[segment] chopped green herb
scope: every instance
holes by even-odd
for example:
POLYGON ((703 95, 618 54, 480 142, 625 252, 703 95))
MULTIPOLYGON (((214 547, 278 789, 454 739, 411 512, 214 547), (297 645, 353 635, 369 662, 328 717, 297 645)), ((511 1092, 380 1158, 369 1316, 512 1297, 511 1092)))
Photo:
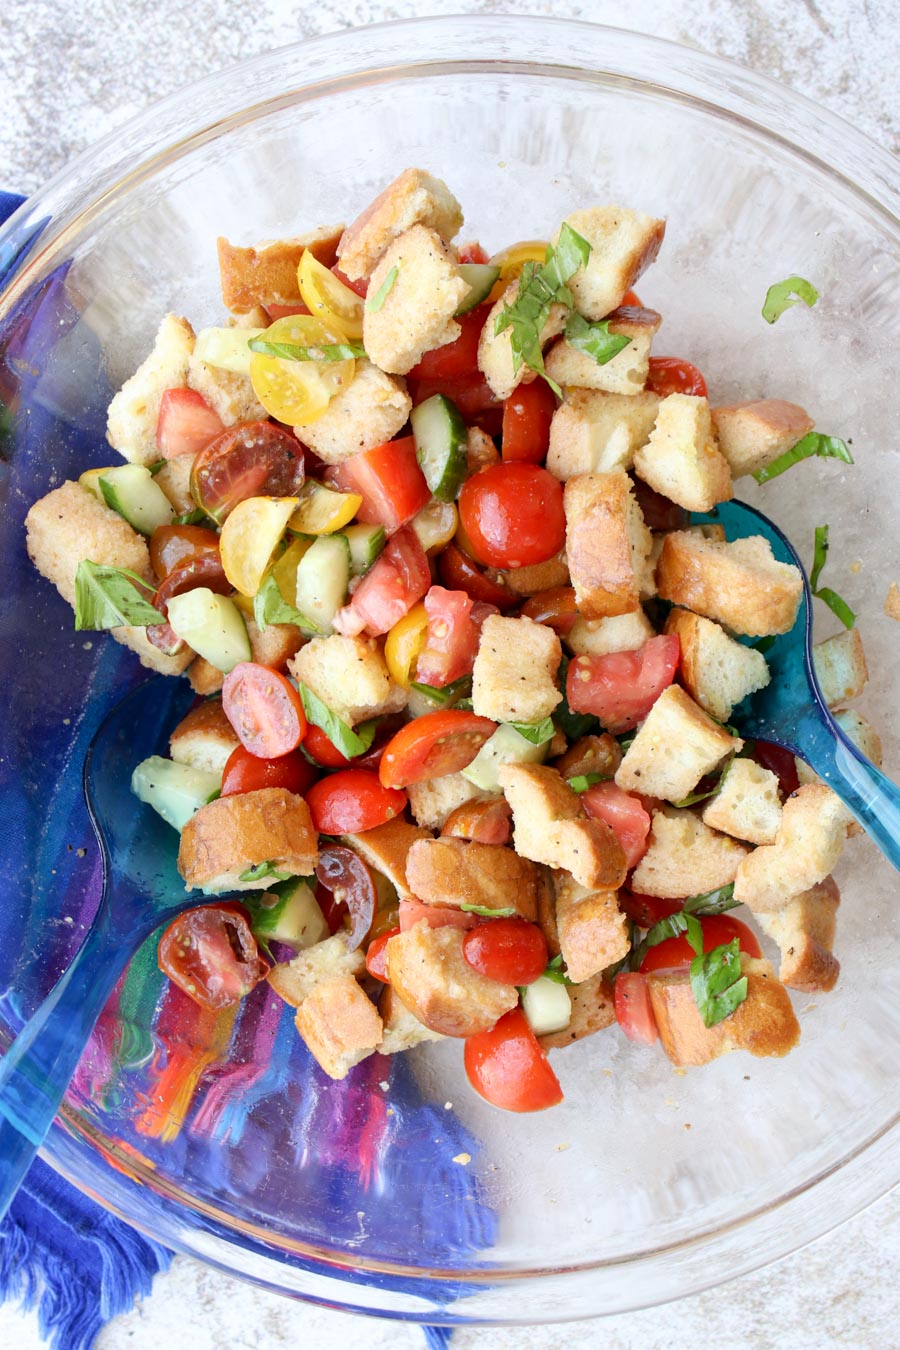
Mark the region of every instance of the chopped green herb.
POLYGON ((855 623, 855 614, 846 602, 831 588, 818 586, 819 578, 827 557, 829 548, 828 525, 816 527, 813 567, 810 576, 810 588, 813 595, 823 600, 841 621, 847 629, 852 629, 855 623))
POLYGON ((624 735, 617 737, 618 742, 623 755, 629 750, 636 737, 636 732, 631 732, 624 735))
POLYGON ((776 640, 775 635, 771 635, 760 638, 757 642, 751 644, 753 649, 763 654, 772 648, 776 640))
POLYGON ((155 477, 166 464, 168 461, 164 458, 160 458, 147 465, 148 469, 152 477, 155 477))
POLYGON ((399 270, 398 266, 394 264, 388 273, 384 281, 376 293, 365 300, 365 309, 370 313, 377 313, 382 307, 397 278, 399 270))
POLYGON ((739 940, 735 938, 730 943, 724 944, 707 953, 700 952, 691 963, 690 970, 691 986, 695 1001, 705 1026, 712 1027, 729 1015, 746 999, 748 991, 748 980, 741 973, 739 940))
POLYGON ((810 457, 835 458, 849 464, 855 463, 846 443, 841 438, 831 437, 814 431, 809 433, 775 461, 753 475, 758 484, 763 484, 779 476, 795 464, 810 457))
POLYGON ((176 525, 207 525, 213 528, 218 528, 213 520, 200 508, 196 508, 190 511, 174 517, 172 523, 176 525))
POLYGON ((347 758, 353 758, 363 754, 372 746, 376 725, 374 720, 363 724, 355 731, 326 706, 302 681, 298 686, 307 719, 322 730, 341 753, 347 758))
POLYGON ((536 745, 541 745, 550 740, 556 732, 552 718, 548 717, 539 723, 509 723, 525 740, 536 745))
POLYGON ((251 351, 268 355, 282 359, 301 362, 310 361, 336 362, 365 357, 365 348, 360 343, 333 343, 311 346, 304 346, 285 343, 268 341, 262 338, 254 338, 249 341, 248 345, 251 351))
POLYGON ((129 570, 99 564, 83 559, 78 565, 75 582, 75 630, 100 630, 123 626, 154 626, 165 622, 165 616, 151 604, 142 591, 152 596, 154 589, 137 574, 129 570))
POLYGON ((597 773, 592 773, 584 775, 578 775, 567 780, 569 788, 580 795, 599 782, 609 781, 610 776, 597 773))
POLYGON ((802 301, 808 307, 813 307, 819 298, 819 291, 807 280, 798 276, 790 276, 784 280, 773 284, 768 288, 761 315, 769 324, 773 324, 786 310, 802 301))
POLYGON ((546 375, 541 346, 541 337, 553 303, 561 303, 572 309, 572 297, 566 283, 589 259, 591 244, 564 222, 556 247, 548 246, 545 263, 540 269, 535 263, 526 263, 520 275, 518 292, 514 301, 506 305, 495 321, 494 331, 496 335, 511 328, 511 349, 514 372, 518 372, 523 363, 544 377, 557 394, 561 394, 559 387, 546 375))
POLYGON ((563 967, 563 959, 561 954, 554 957, 547 965, 544 972, 544 977, 558 983, 565 985, 572 985, 573 981, 568 976, 563 967))
POLYGON ((573 312, 568 319, 565 330, 565 337, 570 346, 592 358, 599 365, 604 365, 610 361, 632 341, 628 336, 610 334, 609 329, 609 321, 589 322, 576 312, 573 312))
POLYGON ((489 918, 496 917, 513 917, 517 912, 514 907, 508 907, 492 908, 463 902, 459 907, 461 911, 489 918))
POLYGON ((739 902, 734 900, 734 882, 713 891, 693 896, 686 899, 681 910, 651 926, 641 944, 635 945, 628 959, 632 970, 638 969, 648 949, 671 937, 686 934, 695 952, 702 952, 702 929, 698 922, 698 917, 709 917, 723 913, 738 906, 739 902))
POLYGON ((247 869, 239 875, 239 882, 244 883, 253 882, 268 877, 272 878, 277 881, 284 881, 289 879, 290 873, 277 871, 271 861, 265 861, 247 869))
POLYGON ((269 572, 258 589, 253 601, 253 617, 261 633, 271 624, 295 624, 308 636, 314 636, 321 633, 321 628, 296 608, 285 601, 273 573, 269 572))
POLYGON ((465 676, 443 687, 437 687, 414 681, 409 686, 442 708, 448 706, 460 697, 468 694, 471 690, 471 676, 465 676))

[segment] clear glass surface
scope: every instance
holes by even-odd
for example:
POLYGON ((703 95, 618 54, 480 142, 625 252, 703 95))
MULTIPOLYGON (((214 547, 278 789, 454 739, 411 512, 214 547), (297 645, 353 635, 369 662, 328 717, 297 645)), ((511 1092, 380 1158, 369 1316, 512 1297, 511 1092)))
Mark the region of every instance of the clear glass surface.
MULTIPOLYGON (((639 292, 665 316, 655 351, 690 356, 705 372, 714 402, 770 394, 808 406, 822 429, 852 439, 857 465, 808 463, 763 489, 742 480, 740 495, 773 516, 810 560, 814 525, 832 527, 828 581, 858 611, 872 678, 861 706, 883 735, 888 768, 899 764, 895 629, 881 612, 888 581, 900 575, 895 499, 900 480, 896 379, 900 301, 896 171, 890 157, 838 119, 784 89, 707 55, 641 36, 570 22, 484 17, 404 23, 348 32, 259 58, 167 100, 75 162, 0 231, 0 265, 13 266, 0 302, 0 392, 17 413, 0 469, 3 498, 0 652, 8 708, 0 754, 4 895, 0 1028, 7 1041, 63 968, 97 902, 98 857, 81 802, 80 771, 86 746, 105 710, 143 675, 107 638, 72 633, 71 613, 25 559, 22 521, 30 500, 89 465, 105 463, 104 407, 147 350, 162 312, 173 308, 198 326, 221 320, 214 239, 250 242, 352 217, 399 169, 418 163, 446 179, 467 211, 463 234, 494 250, 516 238, 541 237, 572 208, 611 199, 668 216, 668 241, 639 292), (823 292, 815 312, 792 311, 770 329, 759 315, 768 284, 798 271, 823 292)), ((839 985, 830 996, 795 998, 803 1041, 786 1062, 736 1055, 685 1074, 610 1030, 554 1056, 567 1101, 553 1112, 522 1118, 494 1112, 466 1088, 456 1043, 366 1062, 342 1085, 315 1071, 281 1004, 259 991, 236 1016, 206 1018, 164 990, 148 944, 110 1001, 44 1153, 75 1184, 163 1242, 272 1288, 369 1312, 438 1322, 565 1319, 638 1307, 712 1285, 788 1252, 843 1220, 896 1182, 899 935, 895 917, 896 876, 864 840, 852 841, 840 866, 839 985)), ((836 626, 823 608, 821 635, 836 626)))

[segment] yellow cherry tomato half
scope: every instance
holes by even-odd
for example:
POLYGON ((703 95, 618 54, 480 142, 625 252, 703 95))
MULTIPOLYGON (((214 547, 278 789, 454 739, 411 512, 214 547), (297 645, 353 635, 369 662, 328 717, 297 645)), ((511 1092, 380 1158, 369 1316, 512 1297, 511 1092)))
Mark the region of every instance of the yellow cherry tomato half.
POLYGON ((312 315, 350 339, 362 339, 363 332, 364 301, 318 260, 310 250, 304 250, 298 269, 298 283, 302 299, 312 315))
POLYGON ((255 595, 288 523, 298 504, 298 498, 252 497, 238 503, 223 523, 220 538, 220 554, 223 569, 228 580, 235 589, 245 596, 255 595))
POLYGON ((459 527, 459 516, 455 504, 442 502, 434 498, 412 518, 409 524, 417 536, 424 551, 430 555, 445 547, 456 534, 459 527))
MULTIPOLYGON (((271 416, 288 425, 304 425, 316 420, 324 414, 333 398, 353 380, 356 364, 354 359, 339 361, 286 359, 254 351, 250 360, 250 378, 256 396, 271 416)), ((329 329, 317 319, 302 314, 276 320, 260 335, 262 340, 309 348, 332 345, 344 341, 344 335, 329 329)))
POLYGON ((299 505, 290 522, 290 528, 300 533, 312 535, 330 534, 349 524, 364 501, 360 494, 339 492, 313 480, 307 479, 299 495, 299 505))
POLYGON ((525 263, 532 261, 542 265, 545 261, 548 241, 530 240, 513 244, 502 250, 489 260, 491 265, 500 267, 500 275, 488 298, 492 302, 496 301, 503 293, 512 280, 519 276, 525 263))
POLYGON ((386 637, 384 653, 387 666, 393 681, 407 690, 415 674, 416 661, 424 646, 428 619, 424 604, 420 602, 409 611, 406 616, 391 628, 386 637))

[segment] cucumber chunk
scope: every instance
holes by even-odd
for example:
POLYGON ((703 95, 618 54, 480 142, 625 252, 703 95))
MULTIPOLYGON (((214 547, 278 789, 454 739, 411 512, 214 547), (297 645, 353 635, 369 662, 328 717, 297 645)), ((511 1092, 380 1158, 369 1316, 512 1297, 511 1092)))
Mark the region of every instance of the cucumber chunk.
POLYGON ((255 936, 266 942, 278 941, 290 946, 297 951, 311 946, 329 936, 329 929, 321 910, 309 885, 302 878, 293 878, 267 891, 260 899, 246 902, 252 913, 252 930, 255 936))
POLYGON ((435 498, 443 502, 454 502, 465 475, 467 464, 467 429, 455 404, 443 394, 435 394, 414 408, 411 413, 410 419, 415 440, 417 458, 429 488, 435 498))
POLYGON ((212 327, 201 330, 197 335, 193 353, 196 358, 212 366, 249 377, 251 352, 249 348, 249 341, 263 334, 265 330, 261 328, 212 327))
POLYGON ((500 766, 507 763, 541 763, 546 757, 549 741, 537 746, 523 737, 510 724, 501 724, 497 730, 482 746, 474 760, 462 771, 463 776, 479 789, 497 792, 501 791, 497 773, 500 766))
POLYGON ((218 670, 227 673, 240 662, 252 660, 252 652, 243 616, 233 601, 206 588, 198 588, 185 594, 173 596, 168 603, 168 620, 174 632, 199 654, 218 670))
POLYGON ((153 807, 164 820, 179 831, 200 807, 217 797, 221 788, 222 775, 173 761, 160 756, 151 756, 138 764, 132 773, 131 790, 143 802, 153 807))
POLYGON ((491 264, 463 263, 459 265, 459 272, 462 277, 472 289, 455 314, 460 315, 468 312, 488 297, 500 274, 500 268, 491 264))
POLYGON ((563 1030, 568 1026, 571 1019, 571 997, 566 986, 541 975, 537 981, 524 987, 521 993, 522 1008, 533 1032, 537 1036, 549 1034, 563 1030))
POLYGON ((384 528, 380 525, 357 523, 346 527, 342 532, 349 545, 351 570, 354 576, 363 575, 375 562, 385 546, 386 536, 384 528))
POLYGON ((96 477, 104 502, 119 514, 135 529, 148 537, 160 526, 171 524, 174 518, 173 508, 161 488, 154 480, 148 468, 138 464, 124 464, 104 471, 96 477))
POLYGON ((296 608, 325 635, 333 633, 332 621, 345 600, 350 577, 350 548, 347 538, 341 534, 318 536, 298 564, 296 586, 296 608))

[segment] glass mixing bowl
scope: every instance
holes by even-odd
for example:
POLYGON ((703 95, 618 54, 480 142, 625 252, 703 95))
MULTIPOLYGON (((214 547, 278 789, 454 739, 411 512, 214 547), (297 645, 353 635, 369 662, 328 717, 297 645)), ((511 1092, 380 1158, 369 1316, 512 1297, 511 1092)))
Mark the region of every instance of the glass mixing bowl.
MULTIPOLYGON (((667 245, 639 289, 666 318, 656 351, 687 355, 704 369, 715 401, 780 394, 812 409, 820 427, 853 440, 857 465, 810 462, 763 489, 740 484, 811 556, 814 525, 831 525, 829 580, 858 612, 873 674, 862 706, 883 734, 888 765, 897 761, 896 630, 880 611, 889 578, 899 576, 895 496, 900 484, 894 370, 900 325, 896 170, 889 157, 838 119, 783 88, 709 56, 638 35, 571 22, 484 17, 411 22, 343 33, 255 59, 165 101, 79 159, 26 205, 0 234, 0 259, 9 272, 0 307, 0 393, 16 414, 4 432, 1 621, 5 708, 0 749, 4 894, 0 1018, 6 1043, 64 966, 96 904, 100 865, 80 795, 84 749, 107 708, 143 676, 133 657, 102 636, 73 633, 70 610, 26 562, 21 522, 30 500, 91 464, 105 463, 104 408, 149 347, 160 316, 170 308, 201 325, 220 320, 215 236, 249 242, 351 217, 402 167, 421 164, 446 179, 467 210, 465 233, 493 250, 517 238, 541 237, 574 207, 613 199, 669 217, 667 245), (823 292, 815 311, 791 311, 772 329, 759 316, 768 284, 799 271, 823 292)), ((261 990, 236 1014, 208 1017, 162 984, 149 943, 106 1008, 44 1155, 83 1190, 164 1243, 282 1292, 372 1313, 439 1322, 566 1319, 643 1306, 714 1284, 766 1262, 823 1233, 885 1191, 898 1175, 896 1060, 900 931, 891 914, 897 878, 864 840, 855 839, 840 866, 839 987, 827 997, 795 999, 804 1037, 787 1062, 735 1055, 688 1074, 610 1030, 555 1056, 566 1103, 543 1116, 496 1113, 466 1088, 456 1043, 363 1063, 344 1084, 323 1078, 293 1031, 291 1012, 261 990)))

